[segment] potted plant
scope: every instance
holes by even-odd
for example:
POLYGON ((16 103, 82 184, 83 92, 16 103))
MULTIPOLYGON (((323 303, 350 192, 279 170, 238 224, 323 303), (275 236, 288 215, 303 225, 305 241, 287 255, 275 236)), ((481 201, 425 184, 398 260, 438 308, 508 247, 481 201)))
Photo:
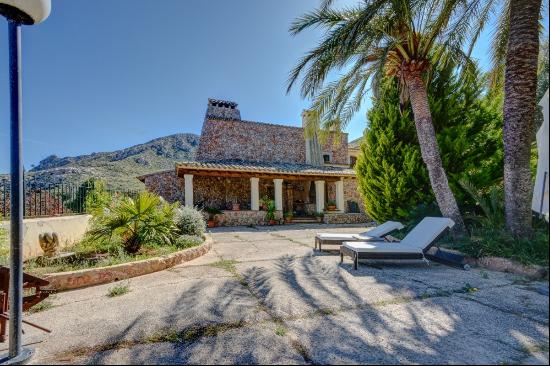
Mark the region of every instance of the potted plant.
POLYGON ((270 200, 267 205, 266 213, 265 218, 269 225, 276 225, 277 223, 275 216, 276 207, 275 206, 275 202, 272 200, 270 200))
POLYGON ((212 228, 216 226, 216 223, 215 216, 222 213, 221 211, 215 208, 208 207, 204 210, 208 213, 207 227, 212 228))
POLYGON ((293 216, 293 212, 291 211, 289 211, 285 213, 284 218, 284 222, 287 223, 287 224, 292 222, 293 216))
POLYGON ((316 212, 315 215, 315 217, 318 223, 321 223, 323 219, 324 215, 324 214, 320 212, 316 212))
POLYGON ((260 200, 260 210, 265 211, 267 211, 267 209, 270 199, 267 195, 264 195, 260 200))
POLYGON ((336 209, 336 202, 333 200, 329 200, 327 203, 327 210, 330 211, 335 211, 336 209))

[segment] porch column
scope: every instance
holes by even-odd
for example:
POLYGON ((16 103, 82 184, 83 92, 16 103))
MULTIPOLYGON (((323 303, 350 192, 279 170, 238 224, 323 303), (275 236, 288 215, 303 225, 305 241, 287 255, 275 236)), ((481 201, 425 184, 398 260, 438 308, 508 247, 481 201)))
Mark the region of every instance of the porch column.
POLYGON ((253 177, 251 179, 250 177, 251 191, 251 210, 258 211, 259 209, 259 178, 253 177))
POLYGON ((325 207, 325 181, 319 180, 320 181, 315 181, 316 199, 316 211, 319 213, 323 212, 323 211, 325 207))
POLYGON ((283 209, 283 194, 282 187, 283 179, 274 179, 274 189, 275 197, 274 197, 276 209, 278 211, 282 211, 283 209))
POLYGON ((336 202, 337 210, 343 212, 345 211, 344 196, 344 184, 343 180, 340 180, 335 182, 336 194, 336 202))
POLYGON ((184 194, 185 206, 192 207, 193 207, 193 175, 191 174, 184 174, 184 194))

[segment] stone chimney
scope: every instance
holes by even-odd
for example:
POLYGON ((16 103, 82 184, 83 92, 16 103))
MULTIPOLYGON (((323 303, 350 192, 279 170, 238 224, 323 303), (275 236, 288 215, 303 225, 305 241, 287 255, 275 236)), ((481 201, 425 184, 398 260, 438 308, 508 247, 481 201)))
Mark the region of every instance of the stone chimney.
POLYGON ((218 119, 241 120, 240 112, 238 108, 237 109, 238 104, 230 101, 219 100, 213 99, 209 99, 206 114, 206 118, 218 119))
POLYGON ((314 128, 309 126, 310 121, 307 119, 312 117, 312 112, 305 110, 302 113, 302 126, 304 130, 304 136, 306 151, 306 163, 313 165, 320 166, 324 165, 321 147, 318 138, 317 132, 314 128))

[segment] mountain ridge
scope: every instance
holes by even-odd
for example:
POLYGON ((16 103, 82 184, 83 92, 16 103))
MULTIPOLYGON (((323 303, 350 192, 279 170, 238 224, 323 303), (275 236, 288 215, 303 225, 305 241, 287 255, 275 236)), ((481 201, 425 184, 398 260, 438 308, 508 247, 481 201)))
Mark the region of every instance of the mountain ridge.
POLYGON ((176 162, 186 160, 194 160, 199 141, 199 135, 188 133, 180 133, 162 137, 160 137, 144 143, 109 152, 102 152, 83 155, 62 157, 51 155, 43 159, 26 174, 27 181, 32 181, 35 186, 41 187, 63 183, 78 184, 89 178, 103 179, 109 188, 127 190, 140 190, 144 188, 143 184, 136 177, 141 175, 174 168, 176 162))

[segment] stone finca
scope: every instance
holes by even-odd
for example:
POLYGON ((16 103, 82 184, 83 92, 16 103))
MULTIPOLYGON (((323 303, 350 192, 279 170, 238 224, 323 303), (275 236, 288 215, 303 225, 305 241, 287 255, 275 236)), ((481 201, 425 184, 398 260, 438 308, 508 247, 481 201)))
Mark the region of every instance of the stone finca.
MULTIPOLYGON (((321 141, 308 138, 304 125, 300 126, 281 125, 243 120, 236 103, 217 99, 209 99, 195 160, 177 162, 174 170, 160 171, 138 177, 148 189, 162 196, 170 202, 179 201, 187 206, 198 206, 202 208, 225 211, 218 224, 222 226, 265 224, 259 198, 267 196, 275 202, 276 210, 282 218, 282 212, 290 212, 293 217, 310 217, 314 213, 321 213, 327 208, 326 200, 335 201, 335 214, 343 214, 334 221, 356 222, 367 219, 365 215, 344 215, 350 211, 346 203, 352 201, 359 204, 360 198, 356 183, 355 172, 351 169, 347 134, 329 130, 321 141), (229 211, 238 206, 240 211, 229 211)), ((303 124, 308 121, 308 114, 304 112, 302 116, 303 124)))

